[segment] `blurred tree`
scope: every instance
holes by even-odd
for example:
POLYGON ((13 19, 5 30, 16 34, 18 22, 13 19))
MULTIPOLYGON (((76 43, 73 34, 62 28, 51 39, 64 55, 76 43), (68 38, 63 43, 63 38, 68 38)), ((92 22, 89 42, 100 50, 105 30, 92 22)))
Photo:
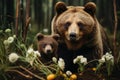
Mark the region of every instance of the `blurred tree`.
POLYGON ((0 23, 1 27, 0 28, 5 29, 5 28, 9 28, 13 27, 14 19, 14 0, 0 0, 0 23))
POLYGON ((39 30, 43 29, 40 27, 43 27, 44 19, 44 14, 43 9, 45 9, 41 6, 44 5, 43 2, 43 0, 34 0, 34 5, 33 3, 34 7, 34 15, 35 15, 34 19, 35 17, 34 21, 35 19, 34 23, 37 24, 38 28, 38 30, 39 30))
POLYGON ((109 28, 112 32, 114 24, 113 22, 115 21, 113 21, 114 17, 113 10, 113 6, 110 5, 113 5, 113 1, 111 0, 108 1, 104 0, 97 0, 97 4, 96 2, 97 6, 97 10, 98 8, 97 12, 97 16, 100 22, 104 27, 109 28))
MULTIPOLYGON (((97 17, 100 22, 104 27, 109 29, 112 32, 114 24, 113 6, 113 1, 111 0, 29 0, 31 1, 30 8, 31 10, 29 14, 30 14, 31 18, 32 27, 31 29, 34 33, 47 31, 48 28, 48 33, 49 35, 51 31, 50 27, 51 29, 51 21, 53 17, 55 14, 55 12, 54 7, 56 2, 61 1, 65 2, 68 5, 82 6, 88 2, 91 1, 95 2, 97 6, 97 17)), ((0 28, 5 29, 3 28, 10 27, 11 22, 12 23, 14 23, 15 19, 15 15, 14 14, 16 11, 17 6, 13 6, 15 5, 17 0, 0 0, 0 28), (4 27, 5 25, 7 27, 4 27), (4 26, 3 25, 4 23, 4 26)), ((25 23, 24 20, 25 22, 25 12, 26 0, 20 0, 20 11, 19 16, 21 20, 17 22, 19 23, 21 27, 19 28, 22 28, 22 30, 25 23)), ((118 22, 120 21, 120 16, 119 18, 120 10, 120 4, 119 6, 120 1, 118 0, 116 0, 117 9, 118 17, 118 22)), ((120 25, 120 23, 118 23, 118 26, 120 25)), ((119 27, 117 28, 120 29, 119 27)))

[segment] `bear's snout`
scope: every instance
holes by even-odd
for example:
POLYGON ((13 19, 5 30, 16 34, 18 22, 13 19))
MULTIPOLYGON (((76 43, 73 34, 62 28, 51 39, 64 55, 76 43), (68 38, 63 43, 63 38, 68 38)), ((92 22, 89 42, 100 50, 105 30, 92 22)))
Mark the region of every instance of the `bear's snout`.
POLYGON ((53 50, 50 49, 46 50, 47 55, 48 53, 52 53, 52 51, 53 50))
POLYGON ((69 37, 71 41, 77 40, 76 39, 76 33, 73 32, 69 34, 69 37))
POLYGON ((52 49, 51 45, 46 45, 45 50, 46 55, 47 54, 52 53, 52 49))

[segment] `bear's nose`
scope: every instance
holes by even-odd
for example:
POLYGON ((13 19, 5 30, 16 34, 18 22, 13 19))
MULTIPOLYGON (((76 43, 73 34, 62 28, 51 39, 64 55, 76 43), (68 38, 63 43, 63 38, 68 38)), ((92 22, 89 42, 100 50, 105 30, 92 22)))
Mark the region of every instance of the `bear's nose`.
POLYGON ((76 33, 72 32, 71 34, 70 32, 69 38, 70 36, 70 40, 76 40, 76 33))
POLYGON ((49 49, 45 52, 49 53, 53 52, 49 49))

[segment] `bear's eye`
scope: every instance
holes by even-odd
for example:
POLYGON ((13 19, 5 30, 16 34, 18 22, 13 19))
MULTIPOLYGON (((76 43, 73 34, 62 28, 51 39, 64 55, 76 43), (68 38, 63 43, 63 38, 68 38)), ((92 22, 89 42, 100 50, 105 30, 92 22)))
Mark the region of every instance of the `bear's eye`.
POLYGON ((45 48, 46 44, 41 44, 42 48, 45 48))
POLYGON ((71 24, 71 22, 66 22, 64 25, 65 29, 67 29, 71 24))
POLYGON ((80 27, 81 31, 84 27, 84 25, 80 22, 79 22, 76 24, 80 27))
POLYGON ((53 44, 51 44, 50 45, 53 49, 53 44))

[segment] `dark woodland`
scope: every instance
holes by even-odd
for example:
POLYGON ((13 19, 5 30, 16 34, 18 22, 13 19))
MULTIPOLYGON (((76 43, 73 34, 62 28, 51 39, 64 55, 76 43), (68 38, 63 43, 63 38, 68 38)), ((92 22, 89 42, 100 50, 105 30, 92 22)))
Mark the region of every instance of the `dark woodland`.
POLYGON ((120 78, 119 73, 120 75, 120 0, 0 0, 0 80, 119 80, 120 78), (93 68, 88 68, 83 72, 74 74, 77 76, 77 78, 73 79, 69 76, 63 75, 66 73, 60 71, 54 70, 53 68, 58 69, 56 66, 56 64, 50 65, 50 72, 48 66, 46 67, 38 60, 36 60, 36 63, 31 65, 31 63, 29 64, 30 63, 25 60, 26 55, 25 57, 26 51, 31 47, 35 49, 33 50, 37 50, 36 43, 36 34, 40 32, 40 33, 47 34, 51 34, 51 22, 55 14, 55 5, 57 1, 62 1, 66 3, 69 7, 70 5, 75 6, 82 6, 91 1, 95 3, 97 7, 97 11, 96 14, 97 18, 100 23, 104 28, 107 33, 108 37, 109 37, 110 43, 112 46, 112 54, 114 57, 114 66, 113 64, 111 69, 110 65, 106 67, 103 63, 103 66, 101 67, 101 65, 94 70, 93 68), (11 52, 16 52, 21 56, 19 60, 15 63, 10 63, 8 58, 11 52), (11 36, 13 36, 14 34, 16 38, 14 40, 15 42, 6 46, 4 42, 11 36), (57 78, 55 75, 55 78, 51 79, 46 78, 49 74, 54 74, 57 73, 57 78), (52 72, 51 68, 52 69, 53 69, 53 73, 52 72), (39 64, 39 65, 36 64, 40 63, 39 64), (42 66, 42 68, 39 67, 42 66), (98 69, 100 67, 102 68, 98 69), (8 31, 6 30, 9 29, 8 31))

